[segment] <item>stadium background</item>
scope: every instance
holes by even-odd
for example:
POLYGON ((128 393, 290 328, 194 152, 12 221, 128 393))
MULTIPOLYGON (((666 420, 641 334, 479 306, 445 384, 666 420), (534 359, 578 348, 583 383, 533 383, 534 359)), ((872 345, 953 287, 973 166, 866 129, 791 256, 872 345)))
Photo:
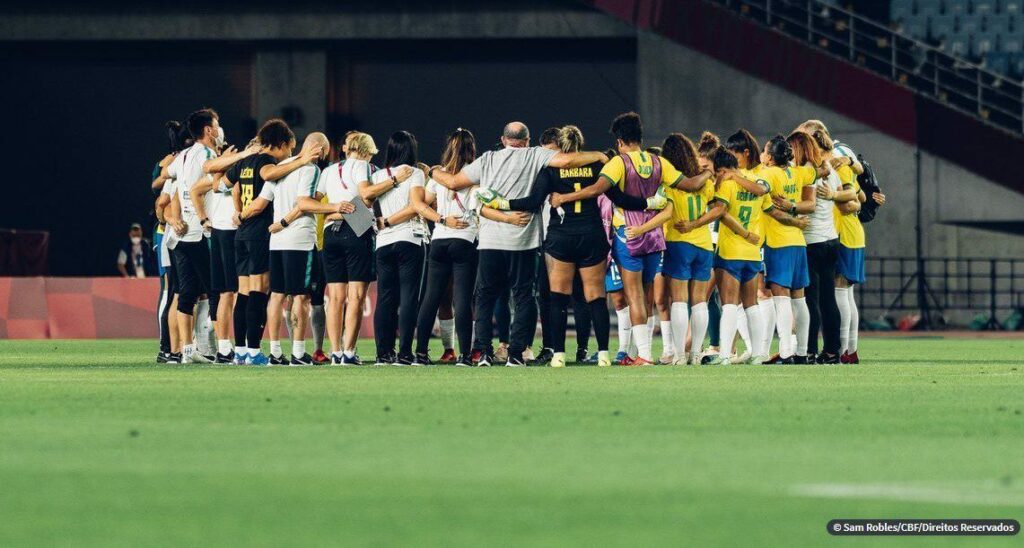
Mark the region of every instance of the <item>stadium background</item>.
MULTIPOLYGON (((1021 305, 1018 258, 1024 257, 1024 182, 1014 164, 1024 151, 1020 127, 985 118, 980 100, 974 116, 951 102, 916 93, 895 68, 896 81, 882 77, 817 43, 809 45, 767 28, 756 10, 771 3, 755 1, 578 1, 476 2, 293 2, 284 7, 269 2, 165 3, 146 0, 126 11, 115 2, 45 2, 22 6, 0 19, 0 62, 10 84, 0 91, 9 124, 0 141, 5 150, 18 152, 9 159, 7 194, 0 204, 3 228, 49 231, 48 274, 56 276, 111 276, 118 243, 131 221, 151 225, 152 196, 147 185, 153 163, 164 154, 162 123, 204 105, 218 109, 230 143, 243 143, 266 117, 284 116, 300 135, 325 128, 333 139, 352 127, 371 133, 381 142, 398 128, 418 135, 424 160, 436 160, 444 133, 459 125, 473 130, 482 143, 495 142, 503 122, 521 118, 538 134, 545 126, 578 123, 593 148, 608 147, 607 122, 618 112, 635 108, 645 119, 648 146, 674 130, 695 137, 704 128, 723 134, 745 126, 762 140, 811 116, 827 121, 833 134, 863 154, 874 167, 890 202, 867 228, 870 281, 860 291, 865 318, 913 310, 920 299, 914 293, 916 215, 920 211, 921 255, 929 287, 948 319, 963 325, 980 312, 1001 320, 1021 305), (880 266, 879 256, 900 259, 880 266)), ((896 15, 931 32, 948 14, 944 3, 895 1, 854 3, 859 12, 882 21, 896 15)), ((817 0, 810 3, 819 27, 834 32, 844 13, 820 11, 817 0)), ((1015 1, 963 3, 984 22, 979 5, 1008 10, 1015 1)), ((1001 89, 1014 95, 1014 64, 1008 63, 1001 89)), ((14 246, 6 245, 4 254, 9 275, 14 246)), ((1019 21, 1017 14, 998 18, 1019 21)))

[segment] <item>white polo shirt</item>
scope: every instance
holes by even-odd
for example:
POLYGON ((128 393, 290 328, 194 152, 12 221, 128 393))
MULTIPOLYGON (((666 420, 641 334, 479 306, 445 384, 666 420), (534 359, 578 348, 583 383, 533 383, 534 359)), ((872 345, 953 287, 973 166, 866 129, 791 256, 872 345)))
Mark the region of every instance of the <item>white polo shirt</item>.
MULTIPOLYGON (((260 196, 272 202, 274 223, 279 223, 298 203, 300 197, 314 197, 320 176, 320 170, 315 164, 308 164, 295 170, 282 179, 275 182, 266 182, 260 196)), ((304 214, 279 232, 271 234, 269 247, 271 251, 280 250, 311 251, 316 244, 316 223, 313 214, 304 214)), ((294 157, 283 161, 280 165, 293 161, 294 157)))
MULTIPOLYGON (((364 181, 370 181, 372 176, 370 164, 364 160, 350 159, 345 161, 333 164, 324 169, 317 183, 316 192, 326 195, 329 203, 338 203, 343 201, 352 202, 359 199, 358 184, 364 181)), ((324 228, 333 225, 336 221, 327 221, 324 228)))
MULTIPOLYGON (((397 186, 377 198, 380 207, 381 213, 385 218, 398 212, 410 205, 410 191, 416 187, 424 188, 425 176, 421 169, 414 166, 399 165, 378 170, 372 177, 371 184, 377 184, 389 180, 392 176, 406 167, 410 167, 413 171, 411 176, 397 186)), ((377 234, 376 243, 377 249, 402 241, 418 245, 422 245, 422 239, 414 233, 414 223, 420 222, 418 216, 392 226, 381 229, 377 234)))
POLYGON ((455 238, 462 239, 472 243, 476 241, 479 231, 479 219, 475 212, 479 205, 472 187, 457 191, 450 190, 431 179, 425 187, 426 192, 436 195, 435 209, 440 215, 448 217, 458 217, 469 221, 469 227, 462 229, 455 229, 439 223, 435 223, 432 235, 432 240, 455 238))

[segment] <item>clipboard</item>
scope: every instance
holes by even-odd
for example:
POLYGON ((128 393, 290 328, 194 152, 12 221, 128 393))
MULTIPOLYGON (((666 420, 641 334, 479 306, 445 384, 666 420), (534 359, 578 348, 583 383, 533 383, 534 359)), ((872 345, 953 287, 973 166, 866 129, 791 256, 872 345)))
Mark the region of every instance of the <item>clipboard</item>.
POLYGON ((363 200, 356 196, 351 202, 355 208, 353 212, 344 215, 344 220, 354 232, 357 237, 360 237, 375 225, 375 220, 373 212, 364 204, 363 200))

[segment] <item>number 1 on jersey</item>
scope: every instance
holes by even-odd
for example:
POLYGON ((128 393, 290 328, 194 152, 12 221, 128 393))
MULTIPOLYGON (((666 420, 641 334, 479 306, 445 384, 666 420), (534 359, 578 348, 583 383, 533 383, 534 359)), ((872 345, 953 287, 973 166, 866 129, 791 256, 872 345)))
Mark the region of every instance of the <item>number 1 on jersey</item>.
MULTIPOLYGON (((574 213, 581 213, 581 201, 577 199, 574 203, 574 213)), ((574 189, 577 193, 582 189, 581 183, 574 183, 574 189)))

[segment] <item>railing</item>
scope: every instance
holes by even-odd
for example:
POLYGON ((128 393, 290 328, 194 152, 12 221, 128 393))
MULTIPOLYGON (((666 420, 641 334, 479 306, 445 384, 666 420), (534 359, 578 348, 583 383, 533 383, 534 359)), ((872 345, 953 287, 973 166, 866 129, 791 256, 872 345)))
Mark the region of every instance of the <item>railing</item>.
POLYGON ((876 73, 989 124, 1017 134, 1024 134, 1024 83, 991 71, 971 61, 952 55, 876 22, 821 0, 703 0, 731 10, 789 36, 876 73))
POLYGON ((916 276, 918 264, 914 257, 869 257, 865 265, 867 281, 856 288, 860 308, 865 311, 861 318, 870 319, 882 316, 888 317, 895 311, 922 311, 921 297, 925 300, 924 308, 929 309, 940 326, 948 313, 959 311, 976 312, 987 316, 986 329, 1003 329, 1002 322, 1012 311, 1024 309, 1024 259, 944 258, 923 258, 921 268, 924 274, 924 291, 919 295, 916 276))

